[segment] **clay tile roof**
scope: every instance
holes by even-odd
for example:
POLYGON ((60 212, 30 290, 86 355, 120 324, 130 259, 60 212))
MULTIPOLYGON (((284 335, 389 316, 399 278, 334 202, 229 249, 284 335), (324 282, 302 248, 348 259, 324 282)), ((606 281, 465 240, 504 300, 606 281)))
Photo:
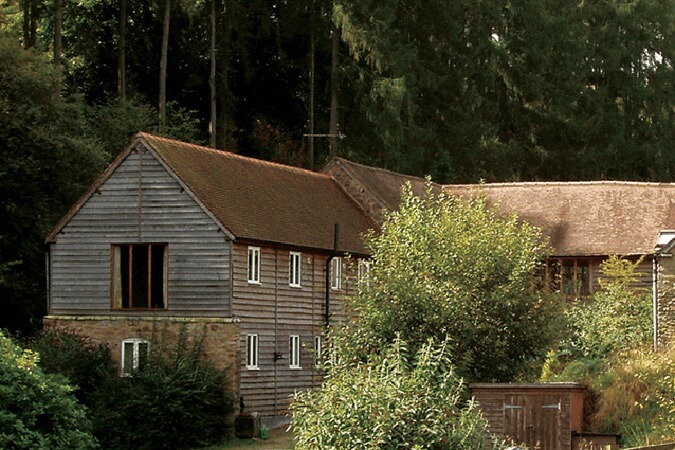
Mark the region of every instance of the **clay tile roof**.
POLYGON ((652 254, 660 230, 675 228, 675 184, 614 181, 594 181, 589 182, 550 182, 500 183, 479 185, 449 185, 445 187, 448 192, 463 195, 480 190, 485 194, 490 202, 499 204, 499 208, 506 212, 514 212, 521 218, 542 229, 549 238, 556 256, 627 255, 652 254))
MULTIPOLYGON (((456 195, 465 195, 482 191, 492 205, 498 204, 504 213, 516 213, 519 217, 540 228, 549 238, 555 256, 632 255, 653 253, 659 231, 675 229, 675 183, 651 183, 616 181, 594 181, 590 182, 533 182, 434 186, 456 195)), ((414 192, 419 195, 424 190, 424 180, 377 168, 365 166, 337 158, 327 166, 326 171, 337 177, 345 177, 369 198, 361 201, 365 203, 371 198, 375 198, 380 206, 388 210, 397 210, 400 200, 401 186, 406 182, 411 182, 414 192)))
POLYGON ((310 248, 329 250, 333 249, 334 224, 339 223, 339 250, 356 254, 365 254, 361 235, 374 226, 373 222, 330 176, 294 167, 248 158, 227 152, 159 137, 145 133, 140 133, 136 136, 156 153, 189 190, 226 229, 238 239, 261 241, 310 248))

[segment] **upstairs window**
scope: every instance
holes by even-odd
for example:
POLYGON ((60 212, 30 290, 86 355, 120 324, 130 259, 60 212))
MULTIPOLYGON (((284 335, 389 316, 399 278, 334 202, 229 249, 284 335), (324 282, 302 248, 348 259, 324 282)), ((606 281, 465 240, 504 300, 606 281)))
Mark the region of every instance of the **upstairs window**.
POLYGON ((260 258, 260 247, 248 247, 248 260, 247 279, 249 283, 258 284, 260 283, 260 267, 261 263, 260 258))
POLYGON ((302 260, 300 252, 290 252, 289 257, 289 285, 293 287, 301 287, 301 260, 302 260))
POLYGON ((318 368, 321 364, 322 362, 322 336, 318 335, 314 337, 314 344, 315 360, 315 364, 318 368))
POLYGON ((122 375, 129 375, 145 366, 148 357, 149 349, 149 343, 147 340, 134 338, 132 339, 127 339, 122 342, 122 375))
POLYGON ((367 286, 369 282, 368 278, 370 270, 370 261, 365 259, 359 259, 358 264, 358 281, 360 286, 367 286))
POLYGON ((300 363, 300 335, 291 335, 289 339, 289 364, 290 368, 297 369, 301 368, 300 363))
POLYGON ((334 257, 331 261, 331 289, 336 290, 340 290, 342 287, 342 257, 334 257))
POLYGON ((167 251, 167 244, 130 244, 126 245, 113 245, 112 249, 113 255, 113 309, 161 309, 166 307, 167 251))

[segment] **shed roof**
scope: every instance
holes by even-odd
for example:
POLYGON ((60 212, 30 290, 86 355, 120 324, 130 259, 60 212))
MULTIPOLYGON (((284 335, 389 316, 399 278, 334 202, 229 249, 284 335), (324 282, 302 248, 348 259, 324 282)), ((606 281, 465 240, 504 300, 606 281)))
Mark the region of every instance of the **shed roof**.
MULTIPOLYGON (((139 132, 125 153, 141 144, 156 154, 169 170, 222 226, 226 231, 237 239, 267 242, 314 249, 333 250, 334 224, 339 223, 338 251, 365 254, 362 234, 376 226, 359 206, 342 189, 330 176, 302 169, 241 156, 230 152, 218 150, 139 132)), ((48 241, 52 239, 100 184, 104 182, 124 158, 124 154, 115 160, 104 174, 47 237, 48 241)))
MULTIPOLYGON (((467 195, 481 192, 486 195, 490 204, 497 205, 504 213, 516 213, 519 217, 540 228, 549 237, 554 256, 596 256, 613 254, 626 255, 653 254, 659 231, 675 229, 675 184, 619 181, 590 181, 586 182, 534 182, 443 185, 434 184, 434 188, 458 195, 467 195)), ((363 191, 374 197, 382 206, 389 210, 398 209, 402 184, 410 181, 416 194, 422 193, 425 181, 421 178, 398 174, 387 170, 361 165, 339 158, 330 163, 332 168, 341 170, 363 187, 363 191)))

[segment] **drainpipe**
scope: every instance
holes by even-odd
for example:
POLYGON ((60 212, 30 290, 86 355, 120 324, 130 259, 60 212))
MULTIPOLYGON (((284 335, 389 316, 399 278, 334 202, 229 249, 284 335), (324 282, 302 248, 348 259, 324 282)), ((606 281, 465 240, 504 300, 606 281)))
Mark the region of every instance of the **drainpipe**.
POLYGON ((656 251, 653 256, 652 284, 653 292, 653 348, 655 352, 658 347, 658 282, 658 254, 656 251))
POLYGON ((334 227, 334 243, 332 252, 329 255, 326 261, 325 280, 325 326, 327 331, 330 324, 330 291, 331 287, 330 270, 331 263, 334 257, 337 256, 338 250, 339 228, 339 224, 335 222, 334 227))

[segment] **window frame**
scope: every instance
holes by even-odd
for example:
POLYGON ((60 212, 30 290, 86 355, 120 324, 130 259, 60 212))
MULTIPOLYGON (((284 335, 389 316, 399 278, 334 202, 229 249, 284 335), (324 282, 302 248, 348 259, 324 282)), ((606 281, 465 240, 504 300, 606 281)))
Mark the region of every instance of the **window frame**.
POLYGON ((314 338, 315 365, 317 368, 321 367, 323 361, 322 357, 323 345, 322 339, 322 335, 315 335, 314 338))
POLYGON ((369 276, 371 264, 371 260, 362 258, 358 260, 357 275, 358 282, 359 286, 369 286, 369 276))
POLYGON ((295 251, 289 251, 289 286, 294 287, 302 287, 302 253, 295 251))
POLYGON ((342 268, 343 270, 342 257, 340 256, 336 256, 332 258, 330 266, 331 274, 330 273, 331 285, 331 290, 342 290, 342 268))
POLYGON ((301 344, 300 335, 289 335, 289 369, 301 369, 301 344))
POLYGON ((139 338, 129 338, 123 340, 121 346, 121 362, 120 367, 122 376, 131 376, 136 371, 140 369, 142 364, 140 348, 143 344, 146 348, 145 356, 146 360, 150 352, 150 344, 147 339, 139 338), (131 368, 126 367, 126 350, 127 344, 132 344, 131 368))
POLYGON ((111 273, 110 279, 111 299, 111 309, 123 311, 136 310, 168 310, 168 285, 169 245, 165 242, 139 242, 137 243, 114 243, 110 245, 111 273), (140 249, 142 254, 143 248, 147 249, 145 265, 147 270, 144 282, 147 286, 146 306, 134 306, 134 294, 136 290, 133 286, 139 275, 134 273, 134 261, 139 262, 138 253, 134 250, 140 249), (160 306, 153 305, 157 299, 155 289, 159 284, 161 285, 159 289, 161 293, 160 306), (157 248, 162 248, 161 260, 154 258, 152 251, 157 248), (155 270, 161 262, 161 280, 158 284, 155 270), (123 253, 126 253, 126 263, 123 262, 123 253))
POLYGON ((250 333, 246 335, 246 359, 245 363, 247 370, 260 370, 259 361, 259 334, 255 333, 250 333))
POLYGON ((248 246, 247 257, 247 282, 250 284, 261 284, 261 248, 256 246, 248 246))

